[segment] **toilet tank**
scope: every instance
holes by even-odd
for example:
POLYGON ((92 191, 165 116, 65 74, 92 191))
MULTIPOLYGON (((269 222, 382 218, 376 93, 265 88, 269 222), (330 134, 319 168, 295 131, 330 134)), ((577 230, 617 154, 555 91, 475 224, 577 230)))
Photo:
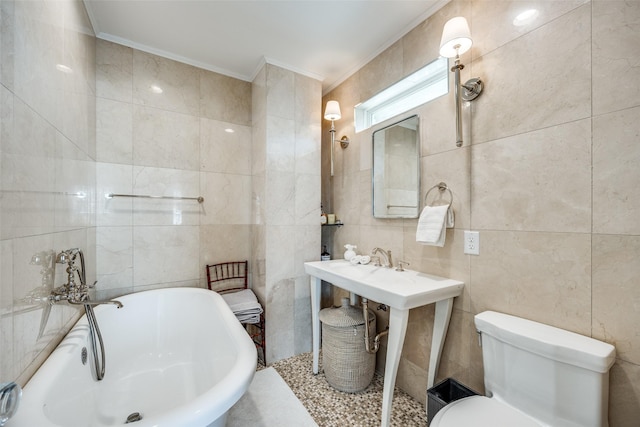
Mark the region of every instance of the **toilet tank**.
POLYGON ((543 424, 556 427, 608 427, 609 370, 615 361, 615 349, 612 345, 568 331, 502 313, 488 311, 475 315, 475 325, 482 338, 482 346, 485 390, 487 395, 518 409, 543 424))

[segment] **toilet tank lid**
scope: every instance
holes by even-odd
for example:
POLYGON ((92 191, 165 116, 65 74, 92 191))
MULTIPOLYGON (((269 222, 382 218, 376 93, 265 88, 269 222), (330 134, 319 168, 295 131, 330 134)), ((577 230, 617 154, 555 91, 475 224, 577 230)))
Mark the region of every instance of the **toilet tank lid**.
POLYGON ((615 360, 615 347, 607 343, 575 333, 533 321, 493 311, 485 311, 475 316, 475 324, 478 331, 491 336, 503 342, 547 358, 588 369, 596 372, 605 373, 610 369, 615 360))

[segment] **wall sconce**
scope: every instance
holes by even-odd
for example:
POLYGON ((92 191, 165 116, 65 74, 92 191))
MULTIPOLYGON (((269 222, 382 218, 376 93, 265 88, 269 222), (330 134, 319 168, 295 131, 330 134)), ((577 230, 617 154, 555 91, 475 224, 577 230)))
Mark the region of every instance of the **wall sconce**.
POLYGON ((469 79, 463 86, 460 82, 460 71, 465 67, 460 62, 459 55, 464 53, 470 49, 473 42, 470 35, 470 30, 467 22, 464 17, 455 17, 446 22, 443 31, 440 47, 440 55, 447 58, 455 58, 455 64, 450 70, 455 73, 454 94, 456 101, 456 146, 461 147, 463 143, 462 136, 461 109, 461 101, 471 101, 477 98, 481 94, 483 87, 482 81, 478 78, 469 79))
MULTIPOLYGON (((330 131, 331 135, 331 176, 334 176, 334 156, 335 134, 336 131, 334 125, 334 121, 341 119, 341 114, 340 107, 338 101, 332 100, 327 102, 325 109, 324 119, 331 121, 331 127, 330 131)), ((347 136, 343 136, 340 140, 340 146, 345 150, 348 146, 350 141, 347 136)))

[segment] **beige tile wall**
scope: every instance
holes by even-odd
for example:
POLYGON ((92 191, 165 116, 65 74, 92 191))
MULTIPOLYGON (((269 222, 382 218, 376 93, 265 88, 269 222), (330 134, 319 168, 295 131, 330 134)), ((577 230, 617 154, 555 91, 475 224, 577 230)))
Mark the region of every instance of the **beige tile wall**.
POLYGON ((55 278, 43 279, 41 266, 30 264, 32 255, 75 247, 83 248, 87 258, 88 281, 98 279, 97 292, 99 298, 165 286, 204 286, 205 264, 252 257, 251 173, 251 84, 105 41, 95 40, 82 2, 75 0, 14 2, 0 1, 0 116, 2 195, 0 226, 2 252, 0 298, 0 379, 25 383, 81 312, 64 306, 54 306, 43 337, 37 338, 42 312, 40 305, 26 303, 25 296, 42 284, 48 287, 65 283, 60 267, 55 278), (191 197, 202 195, 206 202, 105 198, 108 193, 142 194, 191 197), (59 62, 72 68, 73 73, 63 73, 55 68, 59 62), (149 90, 153 84, 164 89, 160 95, 149 90))
POLYGON ((87 259, 87 280, 92 283, 95 279, 95 159, 96 155, 95 38, 81 1, 16 1, 2 0, 0 7, 0 260, 0 382, 14 380, 23 385, 56 345, 80 314, 79 310, 62 305, 53 306, 41 336, 38 331, 44 315, 43 304, 38 303, 33 297, 65 282, 63 268, 58 267, 54 275, 34 258, 34 254, 43 260, 59 251, 75 247, 83 248, 87 259), (61 65, 68 67, 66 72, 61 70, 61 65))
POLYGON ((104 296, 114 296, 140 290, 170 286, 205 286, 205 264, 251 258, 251 84, 191 66, 102 40, 97 40, 97 224, 98 290, 104 296), (107 193, 116 193, 186 197, 204 196, 204 202, 113 198, 104 198, 107 193), (162 87, 162 94, 151 91, 152 86, 162 87))
MULTIPOLYGON (((640 415, 640 313, 640 288, 638 282, 640 251, 640 197, 638 167, 640 156, 640 103, 637 99, 640 75, 637 59, 640 55, 640 3, 620 1, 453 1, 421 24, 322 99, 340 101, 345 116, 336 124, 338 135, 347 134, 353 141, 347 150, 337 150, 336 176, 328 178, 328 151, 323 152, 323 203, 347 223, 334 233, 333 252, 339 256, 345 243, 357 244, 362 253, 376 246, 392 249, 396 258, 411 261, 411 268, 465 281, 465 293, 457 299, 437 381, 451 375, 482 391, 482 362, 473 325, 473 314, 490 309, 529 318, 610 342, 617 347, 617 359, 611 374, 610 422, 612 426, 635 426, 640 415), (402 115, 419 114, 421 119, 423 191, 440 181, 448 182, 454 194, 456 229, 448 231, 444 249, 415 245, 415 220, 376 220, 371 216, 371 130, 355 134, 351 107, 437 57, 443 23, 458 14, 468 18, 475 44, 462 58, 464 79, 479 75, 487 85, 481 97, 463 110, 465 145, 455 149, 454 104, 451 94, 402 115), (480 256, 463 255, 463 230, 480 230, 480 256), (538 8, 538 18, 522 26, 513 26, 513 18, 526 8, 538 8)), ((428 308, 412 311, 397 383, 421 401, 425 401, 426 374, 433 310, 428 308)), ((323 148, 329 145, 328 123, 323 123, 323 148)), ((380 316, 378 325, 385 327, 385 315, 380 316)))
POLYGON ((320 212, 320 121, 321 82, 271 64, 265 64, 253 81, 253 179, 252 214, 254 222, 252 264, 257 267, 254 284, 262 300, 266 302, 267 344, 266 360, 270 363, 311 349, 309 280, 303 269, 304 262, 319 259, 320 231, 318 219, 320 212))

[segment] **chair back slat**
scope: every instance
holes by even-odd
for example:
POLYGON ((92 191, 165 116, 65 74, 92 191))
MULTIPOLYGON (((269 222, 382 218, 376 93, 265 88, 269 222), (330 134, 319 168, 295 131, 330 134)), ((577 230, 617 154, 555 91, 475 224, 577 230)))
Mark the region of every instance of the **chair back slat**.
POLYGON ((209 289, 221 293, 236 291, 248 288, 248 261, 237 261, 235 262, 229 262, 207 265, 207 284, 209 289))

